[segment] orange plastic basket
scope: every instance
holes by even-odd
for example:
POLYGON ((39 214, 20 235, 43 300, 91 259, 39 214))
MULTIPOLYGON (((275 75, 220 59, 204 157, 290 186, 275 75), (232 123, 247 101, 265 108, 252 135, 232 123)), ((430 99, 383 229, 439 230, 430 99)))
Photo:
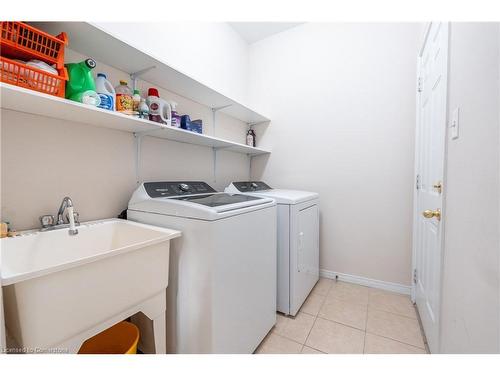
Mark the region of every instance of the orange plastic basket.
POLYGON ((40 69, 0 56, 0 82, 2 82, 26 88, 40 92, 64 98, 65 96, 65 86, 68 76, 66 68, 58 69, 59 75, 52 74, 40 69))
POLYGON ((5 21, 0 23, 0 50, 2 56, 11 58, 24 60, 37 59, 45 62, 51 65, 55 64, 57 69, 62 69, 64 66, 64 50, 68 42, 67 36, 64 32, 55 37, 36 28, 21 22, 9 22, 5 21))

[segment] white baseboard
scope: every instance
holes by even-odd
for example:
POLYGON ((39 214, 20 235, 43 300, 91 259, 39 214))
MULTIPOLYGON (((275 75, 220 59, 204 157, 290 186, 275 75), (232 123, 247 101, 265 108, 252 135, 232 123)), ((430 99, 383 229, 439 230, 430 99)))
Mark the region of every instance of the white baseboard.
POLYGON ((353 275, 345 274, 323 269, 320 269, 320 276, 323 277, 335 280, 338 276, 338 280, 351 283, 365 286, 380 289, 394 292, 407 295, 411 295, 411 286, 390 282, 372 279, 364 277, 353 275))

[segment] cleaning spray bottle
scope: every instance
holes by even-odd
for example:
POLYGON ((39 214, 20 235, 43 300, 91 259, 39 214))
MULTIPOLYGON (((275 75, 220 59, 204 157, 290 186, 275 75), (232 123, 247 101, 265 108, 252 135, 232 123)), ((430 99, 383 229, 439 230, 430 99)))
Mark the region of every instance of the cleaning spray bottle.
POLYGON ((177 103, 174 101, 169 101, 169 103, 171 107, 171 125, 175 127, 180 128, 181 126, 181 117, 176 110, 177 103))

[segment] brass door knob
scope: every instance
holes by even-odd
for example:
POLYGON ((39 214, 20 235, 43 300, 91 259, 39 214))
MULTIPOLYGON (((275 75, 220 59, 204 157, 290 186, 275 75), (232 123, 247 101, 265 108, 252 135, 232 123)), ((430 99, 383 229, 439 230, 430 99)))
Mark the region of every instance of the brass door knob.
POLYGON ((437 210, 424 210, 422 214, 424 217, 429 219, 435 217, 439 222, 441 219, 441 210, 439 209, 435 209, 437 210))

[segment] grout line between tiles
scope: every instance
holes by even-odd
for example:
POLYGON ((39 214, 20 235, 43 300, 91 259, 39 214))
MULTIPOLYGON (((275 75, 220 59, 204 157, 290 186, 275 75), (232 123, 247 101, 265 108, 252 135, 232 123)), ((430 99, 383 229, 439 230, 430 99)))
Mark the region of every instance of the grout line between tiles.
POLYGON ((320 318, 329 322, 331 322, 342 325, 349 328, 355 329, 359 331, 366 332, 366 322, 364 330, 363 328, 356 327, 352 325, 350 325, 346 323, 340 322, 336 320, 331 319, 326 317, 321 316, 321 318, 318 314, 318 318, 320 318))
POLYGON ((304 345, 304 343, 302 343, 291 338, 275 332, 272 332, 272 334, 279 336, 282 338, 286 339, 295 343, 302 345, 304 345))
POLYGON ((321 353, 322 354, 329 354, 318 349, 314 348, 310 346, 308 346, 304 344, 304 347, 308 347, 307 348, 315 350, 321 353))
POLYGON ((328 295, 327 298, 333 299, 338 301, 351 304, 360 306, 364 306, 367 307, 368 305, 368 303, 356 302, 333 295, 328 295))
MULTIPOLYGON (((301 343, 290 338, 279 334, 275 332, 269 332, 268 335, 266 335, 265 339, 259 344, 258 348, 260 347, 269 336, 275 335, 280 337, 293 343, 301 345, 301 346, 300 353, 304 344, 301 343)), ((292 353, 276 353, 279 354, 294 354, 292 353)), ((257 348, 254 354, 259 354, 261 353, 257 353, 257 348)), ((265 352, 264 354, 266 354, 265 352)))
POLYGON ((369 301, 371 300, 368 300, 368 305, 366 307, 366 317, 365 322, 364 337, 363 350, 363 354, 367 354, 365 352, 366 343, 367 329, 368 316, 369 306, 369 301))
POLYGON ((382 312, 387 313, 394 315, 411 320, 416 321, 418 321, 418 318, 414 318, 398 313, 397 313, 390 311, 385 310, 368 305, 368 307, 370 307, 374 310, 382 312))
MULTIPOLYGON (((428 353, 429 353, 428 347, 425 335, 422 331, 421 321, 419 319, 418 310, 414 307, 417 314, 417 319, 412 318, 408 316, 377 308, 371 305, 371 293, 369 293, 367 305, 363 304, 365 308, 366 314, 364 329, 353 327, 349 325, 326 318, 321 317, 322 319, 353 329, 364 332, 363 350, 363 354, 366 354, 366 340, 367 332, 375 336, 387 339, 419 350, 423 350, 428 353), (419 324, 419 326, 424 344, 424 348, 390 337, 366 331, 367 330, 369 310, 379 311, 408 319, 412 321, 417 320, 419 324)), ((315 325, 320 317, 319 314, 324 306, 329 295, 336 281, 333 281, 327 291, 325 295, 315 293, 311 293, 319 296, 324 297, 316 314, 314 315, 310 313, 300 311, 298 312, 315 318, 303 343, 300 342, 275 332, 271 332, 285 339, 298 344, 302 346, 300 350, 301 354, 305 347, 327 354, 311 345, 306 345, 306 344, 315 325)), ((332 297, 336 300, 354 304, 357 303, 350 301, 345 301, 336 297, 332 297)), ((286 319, 294 319, 294 317, 285 316, 286 319)))
POLYGON ((324 320, 328 322, 333 323, 344 326, 345 327, 356 330, 362 332, 366 332, 362 329, 358 328, 342 323, 336 321, 321 317, 318 316, 317 318, 324 320))
MULTIPOLYGON (((412 318, 402 314, 376 308, 372 306, 372 309, 377 311, 389 314, 399 316, 397 317, 405 318, 412 321, 417 321, 418 323, 418 318, 412 318)), ((370 307, 370 305, 367 306, 370 307)))
POLYGON ((315 316, 314 319, 313 323, 305 339, 304 344, 304 345, 306 344, 311 333, 316 323, 318 316, 315 316))
MULTIPOLYGON (((315 325, 318 318, 319 313, 321 310, 332 287, 332 285, 330 285, 321 305, 319 309, 318 308, 318 313, 314 316, 315 318, 310 330, 309 331, 308 336, 307 334, 304 344, 304 347, 315 325)), ((311 348, 315 349, 316 350, 320 350, 318 349, 317 349, 311 346, 311 348)))
MULTIPOLYGON (((307 343, 307 340, 318 318, 320 318, 329 322, 330 322, 341 325, 348 328, 357 330, 364 333, 364 339, 366 339, 366 331, 364 331, 358 328, 354 327, 335 321, 330 320, 325 318, 319 317, 319 313, 326 302, 326 296, 322 304, 319 309, 312 327, 306 339, 305 343, 307 343)), ((316 350, 317 350, 323 353, 322 351, 312 346, 309 346, 304 344, 304 345, 316 350)), ((332 287, 333 286, 331 286, 328 292, 329 293, 332 287)), ((367 311, 368 310, 368 306, 366 306, 367 311)), ((366 322, 365 324, 365 329, 366 327, 366 322)), ((363 353, 364 351, 364 346, 363 348, 363 353)), ((329 353, 324 353, 327 354, 329 353)))
POLYGON ((426 349, 421 347, 410 344, 406 342, 404 342, 400 340, 395 339, 391 337, 385 336, 378 334, 377 334, 370 332, 366 332, 369 333, 372 335, 383 338, 398 342, 399 343, 410 346, 414 348, 426 351, 426 349))
MULTIPOLYGON (((319 313, 318 312, 318 317, 323 319, 329 321, 351 328, 361 331, 365 332, 366 334, 366 326, 368 315, 368 303, 362 303, 354 302, 349 300, 343 299, 333 295, 330 297, 329 292, 322 306, 320 307, 322 308, 326 302, 326 299, 330 298, 336 301, 348 304, 365 307, 363 308, 365 308, 366 317, 365 315, 365 327, 364 329, 357 327, 325 317, 323 316, 319 317, 319 313)), ((333 284, 328 291, 330 292, 333 286, 333 284)), ((335 280, 334 283, 336 282, 335 280)))
MULTIPOLYGON (((426 347, 424 348, 413 345, 406 342, 382 335, 360 330, 361 329, 351 327, 341 323, 335 322, 334 323, 366 333, 365 334, 364 339, 363 350, 363 354, 365 354, 366 338, 367 333, 370 333, 372 335, 390 340, 412 347, 416 349, 423 350, 428 354, 430 354, 426 347)), ((297 344, 301 345, 301 350, 306 347, 319 351, 325 354, 329 354, 324 352, 319 349, 309 345, 306 345, 307 340, 317 319, 316 318, 306 338, 304 343, 301 343, 288 337, 282 335, 275 332, 269 332, 259 345, 254 354, 258 354, 257 350, 264 342, 268 337, 274 334, 282 338, 293 342, 297 344)))
MULTIPOLYGON (((297 315, 299 314, 303 314, 313 317, 315 317, 315 315, 305 312, 303 312, 299 310, 299 313, 298 311, 297 315)), ((295 318, 294 316, 293 319, 295 318)))
MULTIPOLYGON (((258 354, 257 351, 260 347, 270 335, 274 334, 282 338, 293 342, 301 345, 300 354, 302 351, 313 328, 316 322, 319 312, 326 300, 326 297, 331 289, 331 285, 330 285, 322 303, 316 315, 311 314, 303 312, 299 309, 297 315, 300 313, 305 314, 309 316, 314 317, 314 320, 304 341, 304 344, 285 336, 278 333, 275 330, 276 325, 272 328, 260 343, 254 352, 254 354, 258 354)), ((295 319, 295 317, 290 317, 284 314, 278 312, 276 313, 283 316, 287 319, 295 319)), ((313 293, 312 290, 310 294, 307 298, 313 293)), ((314 348, 312 349, 319 350, 314 348)))
POLYGON ((427 350, 425 339, 422 340, 424 344, 424 347, 420 347, 413 344, 396 339, 395 338, 372 332, 366 331, 365 334, 368 333, 381 337, 395 341, 421 349, 426 350, 427 350))

